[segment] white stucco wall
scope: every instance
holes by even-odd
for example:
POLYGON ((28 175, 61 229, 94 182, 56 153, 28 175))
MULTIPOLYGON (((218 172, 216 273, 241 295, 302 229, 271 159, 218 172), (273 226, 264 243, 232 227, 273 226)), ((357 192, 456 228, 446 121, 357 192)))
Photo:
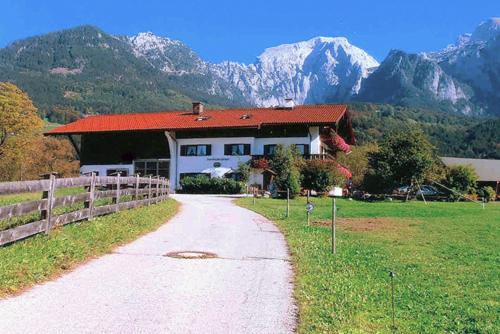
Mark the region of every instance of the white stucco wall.
POLYGON ((107 170, 110 169, 127 169, 128 171, 128 175, 133 175, 133 170, 134 168, 132 164, 113 164, 111 165, 82 165, 80 168, 80 173, 83 174, 94 172, 98 172, 100 177, 101 176, 106 176, 107 174, 107 170))
POLYGON ((223 167, 237 169, 240 162, 247 162, 251 157, 250 155, 242 156, 224 156, 224 144, 250 144, 252 149, 254 146, 254 137, 232 137, 230 138, 213 138, 179 139, 177 141, 178 148, 176 182, 179 186, 179 178, 181 173, 199 173, 207 169, 214 167, 214 163, 218 162, 223 167), (211 144, 211 156, 180 156, 180 147, 183 145, 195 145, 198 144, 211 144))
MULTIPOLYGON (((175 133, 171 132, 166 132, 165 134, 168 140, 168 149, 170 153, 170 182, 172 191, 179 186, 180 173, 199 173, 207 169, 213 168, 216 162, 220 163, 220 166, 233 169, 237 169, 240 162, 246 162, 251 159, 250 155, 244 156, 224 156, 224 144, 251 144, 251 155, 263 155, 264 153, 264 145, 275 144, 291 145, 296 144, 306 144, 310 145, 310 154, 319 154, 321 145, 319 133, 319 127, 310 127, 308 136, 302 137, 266 138, 242 137, 216 138, 203 138, 175 139, 175 133), (211 156, 180 156, 180 149, 181 145, 194 145, 196 144, 210 144, 212 148, 211 156)), ((128 169, 130 175, 134 174, 134 168, 132 164, 118 164, 116 165, 85 165, 80 168, 81 173, 87 173, 93 171, 99 172, 99 175, 106 175, 106 170, 120 168, 128 169)), ((256 174, 251 176, 250 184, 255 183, 262 184, 262 174, 256 174)))
POLYGON ((309 128, 310 140, 310 153, 313 154, 320 154, 321 152, 321 142, 320 137, 319 128, 320 127, 316 126, 315 127, 311 127, 309 128))

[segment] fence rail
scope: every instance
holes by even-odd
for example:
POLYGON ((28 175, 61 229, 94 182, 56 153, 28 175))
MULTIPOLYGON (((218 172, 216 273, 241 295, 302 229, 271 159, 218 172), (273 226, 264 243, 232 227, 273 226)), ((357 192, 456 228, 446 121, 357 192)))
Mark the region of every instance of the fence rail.
POLYGON ((169 194, 169 183, 168 179, 157 177, 142 177, 136 176, 132 177, 110 176, 100 177, 93 174, 89 176, 69 178, 56 178, 55 174, 50 174, 43 180, 11 182, 0 183, 0 195, 33 192, 42 192, 42 198, 38 200, 33 200, 4 206, 0 206, 0 221, 14 218, 38 212, 41 219, 0 231, 0 247, 40 233, 49 233, 53 228, 74 222, 92 218, 98 216, 146 205, 157 203, 167 198, 169 194), (53 214, 55 208, 68 206, 80 203, 85 204, 83 209, 57 215, 53 214), (57 189, 70 188, 81 187, 86 191, 81 193, 57 197, 55 193, 57 189), (112 198, 111 204, 97 206, 97 199, 112 198), (125 201, 124 196, 133 199, 125 201))

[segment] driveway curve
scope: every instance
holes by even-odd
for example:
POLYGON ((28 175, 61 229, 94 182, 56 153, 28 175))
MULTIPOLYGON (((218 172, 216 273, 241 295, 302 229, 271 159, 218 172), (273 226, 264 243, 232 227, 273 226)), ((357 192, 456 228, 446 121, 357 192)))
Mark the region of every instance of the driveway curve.
POLYGON ((229 333, 293 333, 295 325, 295 311, 292 294, 292 281, 293 275, 284 237, 272 223, 259 215, 237 206, 227 197, 192 195, 173 195, 182 205, 181 210, 169 223, 131 243, 117 249, 112 253, 94 260, 55 280, 35 287, 21 295, 0 301, 0 333, 229 333), (166 256, 169 252, 209 252, 215 254, 215 258, 189 259, 166 256))

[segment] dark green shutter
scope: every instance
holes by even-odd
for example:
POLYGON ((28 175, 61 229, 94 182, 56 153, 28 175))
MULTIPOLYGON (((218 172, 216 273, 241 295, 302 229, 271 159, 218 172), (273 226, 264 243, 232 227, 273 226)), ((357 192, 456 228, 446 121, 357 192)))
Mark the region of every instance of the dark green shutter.
POLYGON ((212 152, 211 154, 211 145, 206 145, 206 154, 207 156, 211 156, 212 152))
POLYGON ((250 148, 251 148, 250 144, 244 144, 244 155, 250 155, 250 148))
POLYGON ((187 154, 187 146, 185 145, 181 145, 180 151, 180 155, 182 156, 186 156, 187 154))

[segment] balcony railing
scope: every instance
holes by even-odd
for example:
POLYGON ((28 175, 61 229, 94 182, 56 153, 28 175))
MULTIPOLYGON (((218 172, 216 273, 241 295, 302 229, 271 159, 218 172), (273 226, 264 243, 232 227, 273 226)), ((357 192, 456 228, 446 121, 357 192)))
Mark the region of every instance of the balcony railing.
MULTIPOLYGON (((306 160, 334 160, 333 156, 329 154, 306 154, 301 156, 306 160)), ((252 161, 267 160, 267 161, 271 159, 272 159, 272 155, 252 155, 252 161)))

